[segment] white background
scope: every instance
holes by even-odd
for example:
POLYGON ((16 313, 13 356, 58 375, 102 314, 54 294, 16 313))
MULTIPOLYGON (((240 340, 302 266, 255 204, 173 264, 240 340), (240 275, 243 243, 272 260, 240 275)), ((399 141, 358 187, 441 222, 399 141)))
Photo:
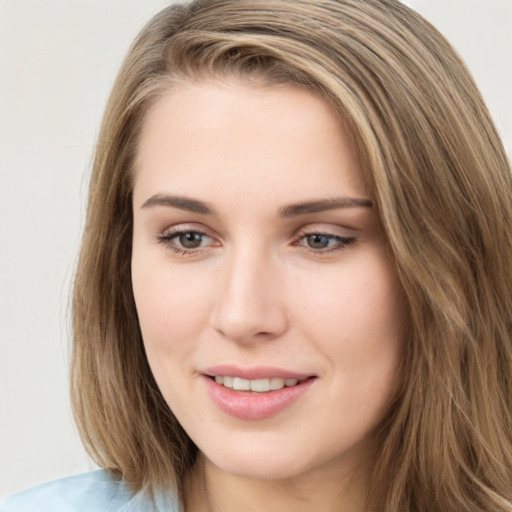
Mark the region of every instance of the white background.
MULTIPOLYGON (((67 368, 69 335, 68 297, 85 207, 87 179, 96 135, 106 97, 125 51, 144 22, 168 2, 161 0, 0 0, 0 497, 34 484, 92 468, 81 446, 72 422, 67 395, 67 368)), ((483 92, 510 154, 512 145, 512 0, 412 0, 405 3, 416 8, 444 32, 467 61, 483 92)))

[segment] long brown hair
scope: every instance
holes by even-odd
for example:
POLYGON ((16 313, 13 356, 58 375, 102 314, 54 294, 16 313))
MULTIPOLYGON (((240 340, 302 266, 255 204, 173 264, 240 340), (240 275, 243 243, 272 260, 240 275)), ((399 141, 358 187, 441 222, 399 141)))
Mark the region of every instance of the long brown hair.
POLYGON ((511 512, 512 508, 512 173, 501 143, 481 97, 464 64, 443 37, 428 22, 396 0, 201 0, 169 6, 151 20, 131 47, 112 90, 99 137, 91 180, 87 219, 74 285, 72 387, 74 414, 85 445, 98 464, 117 473, 136 490, 153 489, 173 481, 178 490, 196 455, 196 449, 162 398, 146 360, 131 288, 132 175, 141 125, 154 102, 178 80, 200 80, 211 76, 232 77, 262 84, 293 83, 323 96, 342 117, 353 136, 408 304, 410 329, 399 389, 376 434, 380 445, 370 493, 386 512, 511 512))

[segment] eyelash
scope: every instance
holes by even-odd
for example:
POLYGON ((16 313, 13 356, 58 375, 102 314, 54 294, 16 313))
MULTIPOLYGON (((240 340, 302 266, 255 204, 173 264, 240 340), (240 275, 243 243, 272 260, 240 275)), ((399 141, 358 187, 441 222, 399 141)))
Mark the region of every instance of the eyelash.
POLYGON ((198 253, 201 249, 201 247, 187 249, 176 244, 173 240, 181 236, 189 234, 199 235, 201 237, 207 237, 213 239, 204 232, 199 230, 193 229, 184 229, 186 230, 169 231, 165 232, 157 237, 158 241, 164 245, 168 249, 177 254, 184 256, 191 256, 198 253))
MULTIPOLYGON (((356 243, 357 239, 354 237, 346 237, 318 231, 300 233, 299 237, 292 245, 304 247, 304 249, 316 255, 323 255, 344 250, 356 243), (316 249, 306 246, 302 241, 307 240, 308 237, 316 237, 324 237, 335 242, 331 248, 327 248, 316 249)), ((191 234, 214 239, 204 232, 199 230, 189 229, 187 230, 181 230, 165 232, 157 237, 157 241, 176 254, 183 256, 192 256, 198 253, 204 247, 190 248, 185 248, 176 244, 175 239, 181 236, 191 234)))
POLYGON ((303 246, 307 250, 317 255, 323 255, 344 250, 348 248, 353 245, 356 241, 356 237, 345 237, 338 235, 317 231, 309 232, 302 233, 298 240, 293 244, 296 245, 303 246), (330 240, 334 240, 335 242, 331 248, 314 249, 305 245, 300 242, 310 237, 324 237, 330 240))

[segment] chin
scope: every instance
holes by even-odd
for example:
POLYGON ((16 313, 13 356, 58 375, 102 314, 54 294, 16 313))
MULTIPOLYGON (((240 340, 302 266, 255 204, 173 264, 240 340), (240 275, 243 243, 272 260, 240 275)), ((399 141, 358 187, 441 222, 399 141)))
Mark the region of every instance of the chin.
POLYGON ((322 465, 322 461, 310 459, 304 448, 293 447, 293 453, 274 447, 268 446, 264 448, 256 443, 250 447, 246 446, 238 450, 231 444, 229 451, 223 450, 210 450, 203 454, 209 463, 223 472, 242 478, 254 480, 287 480, 309 472, 322 465))
POLYGON ((213 464, 219 469, 224 472, 237 477, 252 480, 286 480, 296 477, 302 473, 297 467, 292 467, 288 464, 281 464, 275 461, 269 461, 265 463, 256 463, 253 461, 242 460, 223 460, 216 464, 215 461, 209 460, 213 464))

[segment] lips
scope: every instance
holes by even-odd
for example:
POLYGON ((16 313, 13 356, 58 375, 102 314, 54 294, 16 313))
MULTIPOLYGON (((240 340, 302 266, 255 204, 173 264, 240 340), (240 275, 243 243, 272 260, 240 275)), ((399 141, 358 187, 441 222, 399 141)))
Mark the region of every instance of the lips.
POLYGON ((262 368, 242 369, 229 366, 221 366, 204 370, 203 378, 208 394, 213 402, 222 412, 239 419, 248 420, 262 420, 275 416, 293 404, 308 391, 316 379, 314 375, 301 374, 274 368, 262 368))

